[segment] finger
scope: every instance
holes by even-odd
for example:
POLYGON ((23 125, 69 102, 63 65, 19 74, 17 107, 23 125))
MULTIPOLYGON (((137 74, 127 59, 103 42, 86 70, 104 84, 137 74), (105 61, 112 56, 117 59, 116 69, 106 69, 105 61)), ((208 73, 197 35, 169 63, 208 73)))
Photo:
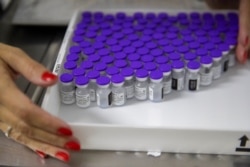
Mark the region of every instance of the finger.
POLYGON ((240 1, 239 12, 239 27, 238 44, 236 54, 239 61, 243 63, 245 62, 248 54, 249 44, 249 39, 250 23, 249 19, 250 15, 250 9, 249 11, 250 5, 250 1, 248 0, 242 0, 240 1))
POLYGON ((10 46, 3 44, 0 43, 0 56, 1 60, 5 62, 7 64, 15 71, 21 74, 30 81, 35 84, 43 86, 47 86, 55 84, 57 81, 57 76, 48 71, 46 68, 37 62, 31 59, 25 52, 18 48, 10 46))
POLYGON ((71 150, 78 151, 80 150, 80 145, 77 139, 73 137, 71 137, 59 136, 34 127, 30 126, 21 120, 17 117, 11 112, 10 112, 4 107, 0 105, 0 117, 2 122, 4 122, 9 125, 14 129, 19 132, 33 139, 39 140, 39 141, 43 142, 60 147, 71 150))
MULTIPOLYGON (((13 139, 15 141, 28 147, 33 150, 37 151, 46 155, 46 154, 56 158, 65 162, 68 162, 70 158, 70 155, 68 151, 64 149, 57 147, 38 141, 32 139, 26 136, 19 132, 18 132, 14 129, 12 129, 9 133, 9 138, 13 139)), ((0 128, 3 132, 7 132, 9 126, 7 124, 0 122, 0 128)))

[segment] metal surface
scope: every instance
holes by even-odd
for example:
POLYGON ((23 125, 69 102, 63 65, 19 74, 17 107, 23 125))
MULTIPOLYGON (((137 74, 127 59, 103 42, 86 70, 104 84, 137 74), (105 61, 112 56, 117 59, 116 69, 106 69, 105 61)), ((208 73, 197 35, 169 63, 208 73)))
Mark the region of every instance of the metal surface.
MULTIPOLYGON (((162 153, 162 155, 158 157, 149 156, 144 152, 134 152, 100 151, 86 150, 76 153, 72 153, 71 161, 67 164, 64 163, 52 158, 49 158, 45 160, 40 158, 35 153, 24 146, 17 143, 5 137, 1 131, 0 134, 0 166, 12 166, 47 167, 68 167, 72 166, 77 167, 77 166, 90 167, 138 167, 140 166, 149 167, 153 166, 158 167, 168 166, 175 167, 233 167, 250 167, 250 156, 244 156, 214 155, 188 154, 182 154, 162 153)), ((0 42, 4 42, 21 48, 28 53, 31 57, 40 62, 49 68, 53 66, 56 57, 66 29, 66 27, 36 27, 14 26, 10 25, 9 21, 11 20, 12 14, 11 13, 5 15, 0 22, 1 31, 0 32, 0 42)), ((22 90, 37 103, 41 102, 43 93, 43 89, 38 88, 28 82, 24 78, 20 78, 17 82, 17 84, 20 88, 22 90)), ((13 4, 11 9, 15 9, 15 4, 13 4)))

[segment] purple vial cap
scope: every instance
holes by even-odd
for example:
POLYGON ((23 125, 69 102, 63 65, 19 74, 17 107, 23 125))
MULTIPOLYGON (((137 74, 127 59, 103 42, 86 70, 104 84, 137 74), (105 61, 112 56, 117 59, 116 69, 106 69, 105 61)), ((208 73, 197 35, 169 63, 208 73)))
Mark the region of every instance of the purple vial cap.
POLYGON ((139 78, 144 78, 148 77, 148 71, 144 69, 138 69, 135 74, 136 77, 139 78))
POLYGON ((127 36, 127 39, 131 41, 137 41, 139 39, 138 35, 134 34, 131 34, 127 36))
POLYGON ((137 51, 137 53, 141 55, 145 55, 145 54, 149 53, 149 49, 147 48, 142 47, 144 48, 139 48, 137 51))
POLYGON ((169 59, 173 61, 178 60, 182 59, 181 58, 180 54, 175 52, 170 54, 169 55, 169 59))
POLYGON ((215 48, 215 44, 211 42, 204 44, 204 48, 210 51, 214 49, 215 48))
POLYGON ((159 66, 159 70, 163 72, 163 73, 167 73, 171 71, 172 69, 171 65, 169 64, 162 64, 159 66))
POLYGON ((222 39, 219 37, 214 37, 210 38, 210 41, 216 44, 218 44, 222 43, 222 39))
POLYGON ((82 41, 80 44, 81 47, 83 48, 87 48, 91 46, 91 43, 87 41, 82 41))
POLYGON ((179 31, 179 29, 178 28, 174 26, 171 26, 168 28, 168 32, 173 33, 178 33, 179 31))
POLYGON ((101 34, 105 36, 109 36, 112 35, 112 31, 108 29, 104 29, 106 30, 103 30, 101 34))
POLYGON ((81 36, 75 35, 72 39, 73 42, 78 43, 82 42, 83 41, 83 37, 81 36))
POLYGON ((100 62, 96 64, 95 63, 94 69, 98 71, 102 71, 106 70, 107 66, 105 63, 101 62, 100 62))
POLYGON ((157 44, 153 42, 148 42, 144 45, 149 49, 155 49, 157 46, 157 44))
POLYGON ((125 54, 130 54, 135 52, 136 50, 134 47, 130 46, 126 47, 123 49, 123 51, 125 54))
POLYGON ((85 36, 88 38, 95 38, 97 36, 96 32, 92 31, 87 31, 89 32, 86 32, 85 36))
POLYGON ((216 49, 217 50, 214 50, 210 52, 210 56, 213 58, 218 58, 222 57, 222 52, 220 50, 216 49))
POLYGON ((160 39, 162 40, 158 40, 158 44, 162 46, 166 46, 170 44, 168 43, 170 43, 168 39, 160 39))
POLYGON ((131 28, 126 28, 122 30, 122 34, 123 32, 126 36, 127 35, 134 33, 134 30, 131 28))
POLYGON ((145 29, 144 31, 143 29, 143 34, 146 35, 150 35, 150 36, 155 32, 151 29, 145 29))
POLYGON ((164 34, 160 33, 155 33, 154 35, 153 33, 153 37, 155 40, 159 40, 163 38, 164 38, 164 34))
POLYGON ((208 40, 207 37, 203 36, 199 37, 197 40, 200 44, 204 44, 207 43, 208 40))
POLYGON ((200 26, 196 24, 190 24, 189 27, 190 30, 194 31, 198 30, 200 26))
POLYGON ((105 42, 107 38, 106 36, 102 35, 98 36, 95 38, 96 41, 101 42, 105 42))
POLYGON ((114 66, 110 66, 112 67, 108 67, 106 71, 107 74, 111 76, 119 73, 119 68, 118 68, 114 66))
POLYGON ((85 70, 82 68, 77 68, 73 70, 72 74, 75 76, 84 76, 85 74, 85 70))
POLYGON ((155 61, 157 62, 155 63, 162 64, 166 64, 168 61, 168 57, 164 56, 161 56, 157 57, 155 61))
POLYGON ((123 12, 119 12, 115 14, 116 18, 119 19, 125 19, 126 18, 126 14, 123 12))
POLYGON ((175 60, 177 61, 173 61, 172 64, 172 69, 180 69, 184 68, 184 62, 180 60, 175 60))
POLYGON ((130 63, 130 67, 134 69, 135 70, 137 70, 143 68, 143 63, 139 61, 134 61, 130 63))
POLYGON ((203 21, 204 20, 210 19, 209 20, 213 19, 213 14, 209 12, 206 12, 202 14, 203 21))
POLYGON ((86 12, 82 12, 82 17, 85 18, 91 18, 92 17, 92 13, 89 11, 84 11, 86 12))
MULTIPOLYGON (((148 29, 152 30, 156 28, 157 24, 156 26, 156 23, 152 22, 148 22, 145 26, 146 29, 148 29)), ((150 30, 150 35, 151 33, 151 32, 150 30)))
POLYGON ((198 30, 196 31, 195 32, 196 36, 205 36, 206 34, 207 33, 203 30, 198 30))
POLYGON ((119 31, 123 28, 119 25, 113 25, 111 28, 112 31, 119 31))
POLYGON ((159 33, 161 33, 165 34, 167 32, 166 28, 163 27, 163 26, 160 26, 156 27, 155 31, 159 33))
POLYGON ((208 32, 209 36, 212 37, 216 37, 220 35, 220 32, 217 30, 212 30, 208 32))
POLYGON ((200 63, 196 61, 189 61, 187 64, 187 68, 194 70, 196 70, 200 68, 200 63))
POLYGON ((188 46, 189 46, 190 49, 198 49, 200 46, 201 45, 197 42, 190 42, 188 46))
POLYGON ((134 53, 133 54, 129 54, 127 57, 129 61, 137 61, 141 58, 140 57, 138 54, 134 53))
POLYGON ((142 19, 144 16, 142 12, 137 12, 133 14, 133 17, 136 19, 142 19))
POLYGON ((112 83, 116 83, 117 84, 125 82, 124 81, 124 77, 123 76, 119 74, 114 74, 116 75, 111 76, 111 79, 112 83))
POLYGON ((182 19, 178 21, 181 23, 180 24, 184 26, 188 26, 189 24, 190 23, 188 19, 182 19))
POLYGON ((154 59, 154 57, 150 55, 145 55, 141 57, 141 61, 145 62, 144 63, 148 62, 152 62, 154 59))
POLYGON ((98 85, 106 85, 110 84, 110 78, 109 78, 106 76, 100 76, 99 79, 98 77, 96 81, 98 85))
POLYGON ((88 48, 84 48, 83 51, 83 52, 85 55, 89 55, 94 54, 95 50, 93 47, 86 47, 88 48))
POLYGON ((124 60, 115 60, 114 63, 115 66, 119 68, 123 68, 127 66, 127 62, 124 60))
POLYGON ((187 46, 183 45, 184 46, 179 46, 178 49, 179 52, 182 53, 186 53, 190 50, 189 49, 187 46))
POLYGON ((167 19, 168 18, 168 14, 164 12, 160 12, 158 15, 158 18, 163 19, 167 19))
POLYGON ((92 43, 94 44, 92 45, 94 49, 100 49, 105 47, 103 43, 101 42, 94 42, 96 43, 92 43))
POLYGON ((172 45, 177 46, 181 46, 183 44, 183 40, 181 39, 175 39, 172 41, 172 45))
POLYGON ((79 46, 71 46, 69 49, 70 53, 80 53, 81 51, 81 47, 79 46))
POLYGON ((107 40, 106 39, 106 44, 112 46, 112 45, 116 45, 118 42, 116 39, 112 38, 107 40))
POLYGON ((117 32, 113 34, 112 37, 117 40, 119 40, 123 38, 124 36, 125 35, 119 32, 117 32))
POLYGON ((190 18, 193 19, 199 19, 200 17, 200 13, 196 12, 191 12, 190 14, 190 18))
POLYGON ((237 45, 237 39, 235 38, 229 38, 231 37, 225 39, 225 43, 229 44, 230 45, 237 45))
POLYGON ((165 53, 163 53, 163 50, 159 49, 152 49, 154 50, 150 50, 152 51, 150 52, 152 56, 156 57, 161 56, 165 53))
POLYGON ((145 44, 141 41, 136 41, 131 44, 131 45, 136 48, 139 48, 143 46, 145 44))
POLYGON ((119 41, 119 45, 122 47, 126 47, 130 45, 131 43, 131 41, 126 39, 122 39, 124 40, 119 41))
POLYGON ((89 61, 94 62, 98 62, 99 61, 101 57, 99 55, 93 54, 94 55, 89 55, 88 58, 89 61))
POLYGON ((221 43, 223 44, 220 44, 217 46, 219 50, 223 51, 221 52, 228 51, 229 51, 229 45, 225 43, 221 43))
POLYGON ((197 59, 196 58, 196 54, 195 54, 191 52, 188 53, 187 52, 184 56, 184 59, 189 61, 197 59))
POLYGON ((188 16, 187 13, 181 12, 177 14, 177 18, 180 19, 187 19, 188 16))
MULTIPOLYGON (((98 25, 92 25, 88 27, 88 29, 91 33, 91 31, 94 32, 98 31, 100 28, 98 25)), ((96 34, 96 33, 95 32, 95 34, 96 34)))
POLYGON ((104 48, 102 50, 101 48, 98 52, 98 55, 102 57, 102 56, 106 56, 110 54, 110 51, 108 49, 104 48))
POLYGON ((205 65, 209 64, 212 64, 213 61, 211 57, 209 56, 204 56, 200 58, 200 63, 203 64, 207 64, 205 65))
POLYGON ((102 22, 104 23, 100 23, 101 30, 102 29, 110 29, 110 25, 106 22, 102 22))
POLYGON ((134 72, 134 70, 130 67, 125 67, 127 68, 123 68, 121 71, 121 73, 124 77, 128 77, 133 76, 134 72))
POLYGON ((81 67, 87 70, 92 69, 93 65, 94 64, 90 61, 84 61, 81 63, 81 67))
POLYGON ((156 14, 152 12, 147 13, 145 14, 145 18, 149 20, 152 20, 156 18, 156 14))
POLYGON ((115 46, 111 46, 110 50, 114 53, 120 52, 122 49, 123 48, 119 45, 113 45, 115 46))
POLYGON ((120 59, 126 59, 126 54, 123 52, 119 52, 114 54, 115 59, 120 60, 118 59, 122 60, 120 59))
POLYGON ((193 32, 188 29, 184 29, 180 31, 181 34, 185 36, 187 35, 191 35, 192 33, 193 32))
POLYGON ((95 70, 92 70, 87 73, 87 77, 90 79, 98 79, 96 78, 100 77, 100 72, 95 70))
POLYGON ((72 82, 74 78, 73 75, 66 73, 64 73, 60 75, 60 81, 64 83, 67 83, 72 82))
POLYGON ((183 40, 188 43, 190 42, 194 42, 195 40, 195 38, 189 35, 187 35, 183 37, 183 40))
POLYGON ((170 18, 168 18, 170 22, 174 23, 177 22, 178 19, 177 16, 172 16, 174 15, 170 16, 168 17, 170 18))
POLYGON ((208 55, 208 51, 207 50, 203 48, 200 48, 196 50, 196 54, 199 56, 207 56, 208 55))
POLYGON ((79 55, 75 53, 70 53, 72 54, 68 54, 66 58, 67 61, 78 61, 79 59, 79 55))
POLYGON ((112 56, 103 56, 101 59, 101 61, 107 64, 111 64, 114 60, 114 57, 112 56))
POLYGON ((83 85, 87 85, 89 83, 89 79, 87 77, 83 76, 80 76, 76 78, 75 81, 76 85, 82 86, 83 85))
POLYGON ((93 16, 95 19, 99 19, 103 18, 104 15, 103 12, 98 11, 93 13, 93 16))
POLYGON ((77 66, 76 62, 74 61, 66 61, 64 64, 64 69, 71 70, 75 69, 77 66))
POLYGON ((165 53, 169 54, 175 51, 175 48, 172 46, 166 46, 163 48, 164 52, 167 52, 165 53))
POLYGON ((144 64, 144 68, 148 71, 153 71, 157 69, 157 65, 153 62, 148 62, 144 64))
POLYGON ((152 79, 159 80, 157 79, 162 79, 163 77, 163 72, 159 70, 153 70, 155 71, 151 71, 150 74, 150 78, 152 79))
POLYGON ((170 40, 176 39, 178 37, 176 33, 167 33, 166 37, 170 40))
POLYGON ((144 35, 139 39, 143 42, 148 42, 152 40, 152 37, 145 35, 144 35))
POLYGON ((134 28, 136 31, 142 31, 144 28, 144 26, 140 25, 135 25, 134 28))

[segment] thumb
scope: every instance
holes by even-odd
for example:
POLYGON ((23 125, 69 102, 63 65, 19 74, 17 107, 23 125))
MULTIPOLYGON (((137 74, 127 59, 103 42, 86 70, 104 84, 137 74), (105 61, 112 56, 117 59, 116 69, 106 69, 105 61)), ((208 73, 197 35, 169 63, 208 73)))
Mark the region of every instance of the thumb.
POLYGON ((28 80, 33 83, 37 85, 44 86, 49 86, 55 84, 57 81, 57 76, 47 70, 44 66, 33 60, 23 51, 21 49, 7 45, 0 43, 0 59, 1 59, 13 70, 19 73, 25 77, 28 80))

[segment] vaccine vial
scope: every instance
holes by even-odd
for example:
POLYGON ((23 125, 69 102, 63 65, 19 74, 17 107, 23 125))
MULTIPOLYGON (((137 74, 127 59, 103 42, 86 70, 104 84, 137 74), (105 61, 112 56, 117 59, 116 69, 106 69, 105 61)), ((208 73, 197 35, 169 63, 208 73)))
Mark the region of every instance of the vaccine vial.
POLYGON ((172 69, 170 64, 163 64, 159 66, 159 69, 162 73, 163 71, 163 82, 162 80, 163 86, 163 91, 164 95, 166 95, 170 93, 171 93, 172 87, 172 78, 171 73, 172 69))
POLYGON ((64 104, 71 104, 75 103, 76 99, 75 98, 75 87, 74 82, 73 84, 74 79, 73 75, 68 73, 64 73, 60 75, 60 85, 59 85, 61 101, 64 104))
POLYGON ((179 91, 184 89, 184 81, 185 75, 184 62, 179 60, 175 61, 173 61, 172 64, 172 89, 175 90, 179 91))
POLYGON ((163 84, 162 82, 163 78, 163 74, 160 70, 157 70, 150 72, 150 76, 149 91, 149 100, 153 102, 158 102, 162 101, 164 96, 163 84))
POLYGON ((235 65, 236 61, 235 51, 237 42, 238 41, 234 38, 226 38, 225 41, 225 43, 229 45, 229 49, 230 47, 228 58, 229 56, 229 62, 228 66, 231 67, 235 65))
POLYGON ((77 68, 77 63, 74 61, 67 61, 64 63, 64 67, 63 72, 66 73, 72 73, 73 70, 77 68))
POLYGON ((132 68, 128 67, 124 68, 121 71, 121 73, 124 77, 125 78, 124 87, 126 91, 126 98, 129 99, 133 98, 135 93, 134 86, 134 70, 132 68))
POLYGON ((201 56, 200 62, 201 66, 200 73, 200 85, 203 86, 208 86, 212 84, 213 76, 212 65, 213 67, 213 59, 209 56, 203 56, 202 58, 201 56))
POLYGON ((87 73, 87 75, 88 79, 90 80, 89 87, 90 94, 90 98, 92 102, 96 101, 96 88, 97 90, 96 80, 99 76, 100 78, 100 73, 98 71, 94 70, 90 71, 87 73))
POLYGON ((138 69, 140 70, 137 70, 135 74, 136 78, 135 85, 135 98, 138 100, 146 100, 148 97, 148 83, 147 78, 148 80, 148 74, 147 70, 143 69, 138 69))
POLYGON ((121 106, 125 104, 126 102, 126 91, 124 87, 123 88, 124 82, 124 77, 122 75, 118 74, 117 75, 113 75, 111 78, 112 86, 111 90, 112 94, 112 104, 115 106, 121 106))
POLYGON ((194 91, 199 90, 200 82, 200 76, 199 72, 200 68, 200 63, 196 61, 190 61, 189 63, 188 61, 187 68, 186 77, 185 86, 186 90, 194 91))
POLYGON ((111 106, 112 102, 112 95, 110 87, 110 78, 109 78, 106 76, 102 76, 100 77, 96 80, 96 82, 98 87, 97 88, 96 94, 97 96, 97 105, 101 108, 107 108, 111 106))
POLYGON ((210 56, 212 57, 213 61, 213 65, 212 69, 213 73, 213 79, 215 79, 215 80, 220 78, 221 77, 222 69, 222 65, 221 63, 222 59, 222 55, 221 51, 217 50, 214 50, 210 52, 210 56))
POLYGON ((77 87, 76 90, 75 95, 76 93, 76 105, 82 108, 86 108, 90 106, 90 93, 88 87, 89 79, 87 77, 83 76, 80 76, 75 79, 76 87, 77 87))

